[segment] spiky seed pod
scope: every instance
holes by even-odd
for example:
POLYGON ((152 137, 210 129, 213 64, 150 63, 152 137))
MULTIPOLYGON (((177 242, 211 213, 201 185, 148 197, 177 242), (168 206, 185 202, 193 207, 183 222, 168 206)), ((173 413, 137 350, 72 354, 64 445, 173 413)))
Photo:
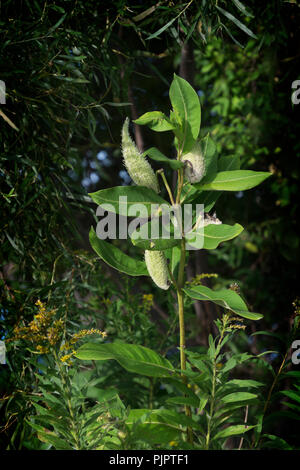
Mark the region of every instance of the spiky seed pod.
POLYGON ((144 156, 140 153, 136 146, 134 142, 131 138, 129 132, 129 120, 130 119, 126 118, 122 130, 122 152, 124 159, 124 163, 127 170, 131 178, 136 185, 140 186, 144 186, 153 190, 157 193, 159 193, 159 186, 157 177, 154 172, 151 166, 144 156))
POLYGON ((145 250, 145 260, 146 264, 149 274, 156 285, 162 289, 167 290, 170 285, 168 273, 167 262, 165 255, 162 251, 157 251, 145 250))
POLYGON ((204 158, 201 149, 200 143, 196 141, 196 143, 191 151, 183 156, 182 159, 186 164, 185 167, 185 176, 190 183, 198 183, 204 176, 206 171, 204 158))

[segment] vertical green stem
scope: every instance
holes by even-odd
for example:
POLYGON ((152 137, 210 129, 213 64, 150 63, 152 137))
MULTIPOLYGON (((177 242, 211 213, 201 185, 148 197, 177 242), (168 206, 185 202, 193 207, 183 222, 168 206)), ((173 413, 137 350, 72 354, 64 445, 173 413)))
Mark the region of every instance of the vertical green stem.
POLYGON ((210 409, 207 426, 207 430, 205 448, 207 450, 209 450, 211 434, 211 428, 215 405, 216 382, 217 368, 217 357, 220 351, 221 345, 225 332, 227 324, 228 316, 224 314, 223 319, 223 324, 217 346, 215 350, 215 354, 213 360, 213 366, 212 387, 211 396, 210 409))
POLYGON ((212 387, 211 398, 210 407, 210 411, 208 419, 207 429, 206 440, 206 445, 205 447, 207 451, 209 449, 211 433, 212 415, 213 417, 215 402, 215 398, 216 378, 216 364, 214 359, 213 370, 212 387))
POLYGON ((186 254, 185 249, 185 241, 184 238, 181 242, 181 256, 180 260, 178 278, 177 287, 178 309, 179 318, 180 338, 180 357, 181 369, 184 370, 186 369, 185 346, 185 337, 184 314, 184 295, 182 289, 184 282, 184 271, 186 254))
POLYGON ((62 381, 62 382, 66 397, 67 405, 69 411, 71 423, 71 432, 75 442, 75 448, 76 450, 80 450, 80 442, 79 435, 76 423, 76 420, 74 412, 71 401, 71 389, 69 381, 69 379, 64 371, 57 354, 56 351, 53 351, 54 356, 59 370, 62 381))
MULTIPOLYGON (((185 240, 182 238, 181 245, 181 256, 180 260, 178 277, 177 288, 178 310, 179 321, 180 339, 180 359, 181 371, 185 371, 186 369, 185 341, 185 336, 184 313, 184 294, 182 290, 184 283, 184 272, 186 256, 185 244, 185 240)), ((188 440, 192 445, 193 439, 192 429, 188 427, 187 430, 187 436, 188 440)), ((185 412, 186 416, 191 417, 191 409, 189 405, 185 405, 185 412)), ((182 373, 183 382, 186 384, 187 380, 186 376, 182 373)))

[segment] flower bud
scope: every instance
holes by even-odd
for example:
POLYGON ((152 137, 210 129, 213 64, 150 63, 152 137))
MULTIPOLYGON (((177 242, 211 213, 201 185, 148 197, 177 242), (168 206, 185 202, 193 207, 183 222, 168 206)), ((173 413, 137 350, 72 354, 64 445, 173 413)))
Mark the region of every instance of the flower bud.
POLYGON ((202 154, 200 143, 196 141, 196 143, 191 151, 183 156, 181 160, 185 162, 185 176, 187 180, 191 183, 198 183, 204 176, 206 171, 204 158, 202 154))
POLYGON ((170 285, 168 273, 167 262, 165 255, 162 251, 157 251, 145 250, 145 260, 146 264, 149 274, 156 285, 162 289, 167 290, 170 285))
POLYGON ((129 132, 129 120, 130 119, 126 118, 122 130, 122 152, 124 159, 124 163, 129 174, 134 183, 139 186, 144 186, 153 190, 157 193, 159 193, 159 186, 157 177, 154 172, 151 166, 144 156, 139 152, 134 142, 131 138, 129 132))

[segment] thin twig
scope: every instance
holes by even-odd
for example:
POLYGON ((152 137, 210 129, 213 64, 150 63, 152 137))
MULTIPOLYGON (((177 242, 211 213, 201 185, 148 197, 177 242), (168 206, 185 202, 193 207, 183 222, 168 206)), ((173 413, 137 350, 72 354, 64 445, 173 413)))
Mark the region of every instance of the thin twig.
MULTIPOLYGON (((246 406, 245 415, 244 422, 246 430, 249 427, 246 425, 248 417, 248 410, 249 406, 248 405, 246 406)), ((244 439, 243 435, 240 440, 240 441, 239 445, 238 450, 241 450, 243 443, 244 439)))

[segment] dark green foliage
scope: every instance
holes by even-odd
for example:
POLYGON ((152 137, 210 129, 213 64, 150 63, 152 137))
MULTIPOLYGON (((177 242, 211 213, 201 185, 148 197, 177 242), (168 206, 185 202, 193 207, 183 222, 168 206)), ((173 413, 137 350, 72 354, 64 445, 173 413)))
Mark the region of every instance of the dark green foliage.
MULTIPOLYGON (((297 367, 288 360, 292 345, 288 327, 293 314, 292 303, 298 293, 299 236, 296 228, 298 204, 299 106, 291 104, 291 83, 299 77, 299 9, 295 2, 266 2, 242 1, 158 2, 25 1, 16 7, 16 2, 5 0, 0 4, 0 79, 6 83, 6 105, 0 105, 0 340, 11 338, 14 326, 28 325, 36 314, 35 300, 42 299, 65 323, 65 340, 84 328, 100 328, 107 332, 109 343, 119 341, 150 348, 169 361, 177 374, 168 378, 149 377, 126 371, 114 360, 84 363, 75 359, 72 367, 55 360, 52 354, 38 355, 32 344, 20 341, 7 342, 7 365, 0 364, 0 449, 158 449, 190 448, 183 436, 188 426, 193 430, 194 450, 207 447, 207 433, 210 426, 209 448, 299 449, 299 380, 297 367), (89 228, 96 220, 89 193, 124 184, 119 131, 126 115, 133 120, 150 109, 161 110, 169 120, 167 94, 175 71, 177 75, 185 46, 192 46, 196 63, 188 62, 188 74, 200 98, 202 113, 201 140, 209 139, 219 157, 217 167, 212 168, 207 183, 219 172, 243 170, 271 171, 273 177, 253 191, 230 194, 208 188, 199 195, 209 212, 212 208, 231 230, 246 227, 240 236, 217 247, 207 242, 209 269, 220 274, 213 282, 213 291, 226 290, 236 278, 249 303, 246 310, 261 312, 265 318, 256 323, 246 320, 246 331, 226 331, 222 348, 218 350, 219 334, 207 309, 198 322, 191 298, 185 300, 188 354, 187 387, 178 377, 179 360, 176 303, 172 291, 158 292, 144 276, 130 278, 109 268, 91 250, 88 239, 89 228), (202 343, 204 327, 212 331, 207 350, 202 343), (192 408, 194 422, 184 419, 184 405, 192 408), (107 152, 107 159, 97 159, 99 150, 107 152), (250 335, 260 329, 267 330, 267 334, 250 335), (213 378, 218 378, 212 399, 213 378)), ((170 132, 154 132, 143 127, 144 150, 156 170, 163 166, 167 177, 182 164, 175 160, 170 132)), ((115 239, 114 246, 132 258, 143 252, 131 244, 115 239)), ((172 272, 178 276, 178 246, 167 251, 172 272)), ((152 129, 161 131, 173 125, 156 115, 151 117, 152 129)), ((196 201, 191 190, 185 202, 196 201)), ((164 189, 159 196, 168 199, 164 189)))

